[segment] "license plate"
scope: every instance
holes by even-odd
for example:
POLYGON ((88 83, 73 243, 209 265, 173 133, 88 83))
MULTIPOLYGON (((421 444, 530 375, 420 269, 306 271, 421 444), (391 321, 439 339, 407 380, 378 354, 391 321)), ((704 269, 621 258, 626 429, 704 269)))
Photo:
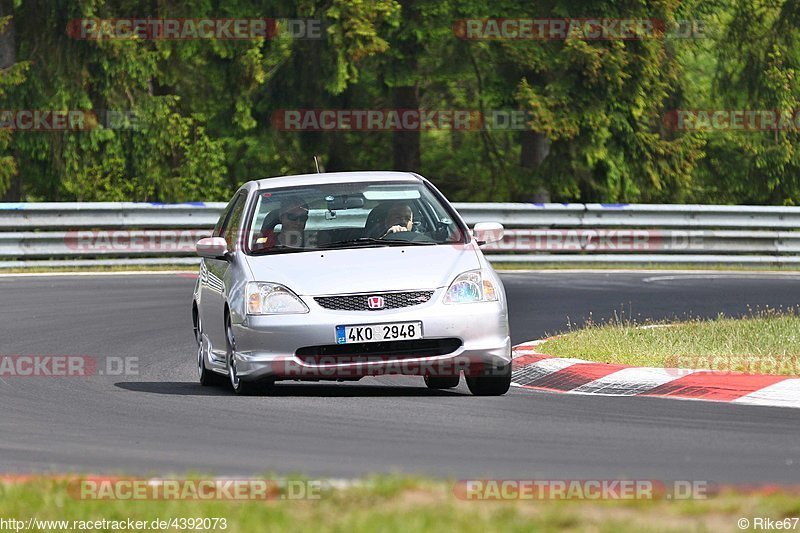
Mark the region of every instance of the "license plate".
POLYGON ((336 330, 337 344, 375 342, 393 340, 402 340, 419 339, 423 338, 422 331, 422 322, 417 321, 413 322, 407 322, 367 325, 337 326, 336 330))

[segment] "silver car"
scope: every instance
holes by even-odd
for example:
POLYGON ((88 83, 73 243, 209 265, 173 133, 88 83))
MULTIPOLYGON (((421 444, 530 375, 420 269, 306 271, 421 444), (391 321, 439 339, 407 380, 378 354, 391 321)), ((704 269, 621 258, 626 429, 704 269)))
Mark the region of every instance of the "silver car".
POLYGON ((267 389, 277 380, 356 380, 369 375, 396 374, 422 376, 429 388, 442 389, 458 386, 462 372, 472 393, 478 395, 503 395, 509 388, 511 376, 511 352, 506 297, 501 281, 478 247, 503 238, 503 226, 497 223, 478 223, 471 232, 456 211, 430 182, 417 174, 394 172, 345 172, 278 177, 248 182, 236 192, 210 236, 197 242, 197 252, 202 258, 192 304, 195 335, 198 343, 197 368, 202 385, 229 384, 238 395, 267 389))

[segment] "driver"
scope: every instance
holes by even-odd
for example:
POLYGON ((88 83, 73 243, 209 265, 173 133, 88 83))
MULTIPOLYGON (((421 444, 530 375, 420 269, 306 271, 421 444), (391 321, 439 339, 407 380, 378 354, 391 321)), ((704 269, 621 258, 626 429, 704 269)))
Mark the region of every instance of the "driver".
POLYGON ((413 226, 413 211, 409 205, 403 202, 392 204, 388 209, 384 221, 384 227, 388 228, 381 238, 393 233, 411 231, 413 226))

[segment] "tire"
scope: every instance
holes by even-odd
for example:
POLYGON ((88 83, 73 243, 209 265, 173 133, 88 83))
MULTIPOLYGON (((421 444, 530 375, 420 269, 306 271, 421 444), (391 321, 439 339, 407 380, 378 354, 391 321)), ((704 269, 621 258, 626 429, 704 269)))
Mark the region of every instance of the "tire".
POLYGON ((440 376, 432 377, 425 374, 424 379, 426 386, 430 389, 447 389, 457 387, 460 381, 460 375, 452 376, 440 376))
POLYGON ((469 389, 473 395, 480 396, 497 396, 505 394, 510 389, 511 377, 511 365, 510 363, 502 367, 493 367, 482 375, 476 376, 466 376, 466 381, 469 389))
POLYGON ((226 357, 228 372, 228 380, 234 393, 244 396, 253 395, 258 393, 264 388, 263 384, 241 380, 238 375, 236 370, 235 353, 235 341, 233 338, 230 317, 226 316, 225 332, 226 334, 226 357))
POLYGON ((217 386, 224 385, 226 381, 225 377, 210 370, 205 365, 205 353, 202 340, 202 324, 198 316, 195 329, 196 335, 196 339, 198 342, 197 365, 199 381, 202 386, 217 386))

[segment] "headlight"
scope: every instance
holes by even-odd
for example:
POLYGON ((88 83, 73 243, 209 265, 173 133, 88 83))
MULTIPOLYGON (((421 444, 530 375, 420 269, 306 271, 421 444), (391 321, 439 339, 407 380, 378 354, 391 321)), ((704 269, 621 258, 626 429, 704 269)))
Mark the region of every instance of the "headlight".
POLYGON ((310 312, 308 308, 297 295, 283 285, 273 283, 261 282, 249 282, 246 287, 247 307, 247 315, 261 315, 291 313, 305 313, 310 312))
POLYGON ((452 282, 445 295, 443 304, 459 304, 492 301, 497 301, 498 297, 496 287, 494 283, 487 274, 480 270, 476 270, 462 273, 452 282))

